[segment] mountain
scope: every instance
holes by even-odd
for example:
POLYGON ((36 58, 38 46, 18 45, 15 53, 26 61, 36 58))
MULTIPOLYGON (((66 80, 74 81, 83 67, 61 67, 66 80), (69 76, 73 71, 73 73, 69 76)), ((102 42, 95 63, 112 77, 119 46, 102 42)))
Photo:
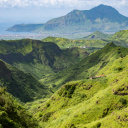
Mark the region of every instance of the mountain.
POLYGON ((80 61, 83 58, 87 56, 88 56, 88 54, 85 49, 75 48, 64 50, 60 49, 55 43, 51 42, 44 42, 37 40, 25 39, 21 39, 23 40, 13 40, 7 41, 1 40, 0 43, 0 59, 1 59, 10 64, 25 72, 31 73, 34 76, 38 79, 42 78, 43 77, 54 73, 71 66, 76 63, 80 61))
POLYGON ((47 87, 38 82, 38 80, 37 80, 29 73, 25 73, 10 65, 1 60, 0 61, 0 86, 5 87, 6 87, 8 92, 10 93, 15 97, 19 99, 21 100, 19 101, 26 102, 33 101, 33 100, 41 98, 51 94, 51 93, 47 87))
POLYGON ((1 88, 0 86, 0 127, 3 128, 39 128, 39 125, 36 119, 33 118, 32 115, 31 115, 27 112, 25 108, 24 108, 18 103, 14 100, 10 94, 5 91, 5 88, 1 88))
POLYGON ((89 31, 93 32, 94 31, 109 31, 107 32, 114 31, 118 31, 122 29, 127 29, 128 27, 128 17, 126 17, 120 14, 117 10, 110 6, 104 5, 100 5, 96 7, 89 10, 74 10, 66 15, 58 18, 53 19, 47 22, 46 23, 44 27, 45 30, 56 30, 61 28, 61 31, 66 30, 73 31, 71 32, 87 31, 85 32, 89 31))
POLYGON ((87 40, 92 40, 103 39, 107 39, 111 37, 113 35, 111 34, 106 34, 99 31, 97 31, 93 33, 83 38, 87 40))
POLYGON ((19 25, 15 25, 7 29, 7 31, 18 32, 30 32, 35 30, 39 28, 44 26, 44 24, 17 24, 19 25))
POLYGON ((55 86, 57 87, 53 88, 55 92, 58 88, 59 88, 64 84, 67 82, 76 80, 89 79, 91 77, 95 76, 109 61, 113 62, 114 60, 118 58, 123 57, 128 54, 128 49, 123 47, 117 46, 113 43, 108 43, 105 47, 100 50, 97 51, 91 54, 87 57, 82 60, 76 64, 69 68, 65 69, 46 79, 45 78, 40 81, 44 84, 50 85, 49 86, 54 83, 55 86))
POLYGON ((104 5, 100 4, 102 5, 100 5, 89 10, 74 10, 70 12, 66 15, 52 19, 48 21, 44 24, 24 24, 16 25, 10 28, 7 29, 10 31, 28 31, 38 33, 42 33, 43 35, 50 36, 62 37, 67 38, 76 39, 84 37, 84 35, 88 35, 87 33, 98 31, 105 32, 116 32, 120 30, 127 30, 128 28, 128 17, 124 16, 121 14, 114 8, 110 6, 104 5))
POLYGON ((121 47, 117 46, 113 43, 110 43, 101 50, 96 52, 96 53, 91 55, 72 68, 68 73, 64 75, 63 79, 68 76, 71 76, 69 82, 65 84, 43 104, 40 104, 34 112, 34 116, 42 123, 42 127, 47 128, 76 128, 78 127, 83 128, 108 128, 109 126, 115 128, 123 128, 121 127, 127 128, 128 126, 127 119, 128 121, 128 113, 127 115, 128 107, 128 88, 127 83, 128 75, 127 77, 128 62, 127 64, 128 56, 128 49, 121 47), (81 78, 80 77, 84 80, 77 80, 81 78), (71 81, 76 80, 78 81, 71 81))

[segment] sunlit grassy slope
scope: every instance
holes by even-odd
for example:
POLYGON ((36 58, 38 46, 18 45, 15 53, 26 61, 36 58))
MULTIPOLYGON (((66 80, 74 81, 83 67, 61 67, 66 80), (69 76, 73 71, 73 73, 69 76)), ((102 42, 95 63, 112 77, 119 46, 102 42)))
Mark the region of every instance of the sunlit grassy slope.
POLYGON ((72 40, 74 39, 70 39, 55 37, 48 37, 44 39, 42 39, 42 41, 47 42, 52 42, 56 43, 59 47, 63 49, 64 48, 68 48, 77 47, 86 48, 86 50, 90 53, 100 48, 102 48, 109 42, 106 40, 98 40, 100 39, 94 40, 79 39, 72 40))
POLYGON ((118 45, 126 47, 128 47, 128 30, 123 30, 121 31, 120 31, 116 33, 111 37, 108 39, 110 40, 117 44, 118 45))
POLYGON ((55 85, 54 86, 54 90, 58 89, 61 85, 69 81, 76 80, 87 79, 96 75, 100 69, 102 69, 107 63, 111 61, 113 62, 114 60, 124 56, 128 54, 128 49, 126 48, 121 47, 117 46, 113 43, 109 43, 102 49, 96 52, 85 58, 81 61, 75 65, 70 68, 64 70, 58 73, 57 74, 50 77, 46 77, 46 78, 41 80, 42 83, 49 84, 51 86, 55 85))
MULTIPOLYGON (((81 78, 85 78, 82 80, 73 81, 65 84, 46 102, 39 105, 36 111, 34 111, 34 114, 38 120, 42 123, 42 127, 47 128, 123 128, 121 127, 128 128, 128 54, 128 49, 116 46, 113 43, 109 44, 101 50, 96 52, 96 53, 91 55, 86 59, 80 62, 77 71, 75 70, 75 74, 72 78, 78 79, 81 78), (90 76, 96 77, 93 79, 85 79, 86 77, 90 78, 90 76), (84 74, 84 69, 88 70, 84 74), (82 73, 82 77, 80 77, 82 73)), ((70 72, 74 72, 70 68, 70 72)), ((72 69, 76 68, 74 66, 72 69)))
POLYGON ((97 31, 91 34, 84 39, 74 39, 76 40, 63 38, 55 37, 48 37, 42 40, 43 41, 49 42, 53 42, 55 43, 61 48, 74 47, 74 46, 78 47, 82 47, 87 46, 86 49, 90 52, 91 52, 99 48, 103 48, 107 43, 113 42, 117 45, 121 46, 128 47, 128 30, 124 30, 120 31, 116 33, 111 37, 109 36, 111 35, 107 35, 102 33, 98 31, 97 31), (93 48, 91 49, 87 48, 89 47, 93 48), (108 38, 109 37, 111 38, 108 38))

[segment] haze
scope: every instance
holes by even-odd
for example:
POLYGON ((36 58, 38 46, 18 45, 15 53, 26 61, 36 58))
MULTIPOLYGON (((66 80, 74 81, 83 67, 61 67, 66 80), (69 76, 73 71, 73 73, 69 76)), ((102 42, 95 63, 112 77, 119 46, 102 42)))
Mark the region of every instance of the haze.
POLYGON ((1 20, 0 18, 0 23, 12 23, 16 24, 25 23, 44 23, 49 20, 53 18, 61 16, 66 14, 74 9, 85 10, 91 9, 92 8, 100 4, 103 4, 112 6, 117 9, 120 13, 126 16, 128 16, 127 11, 128 13, 128 1, 126 0, 101 0, 103 1, 95 0, 55 0, 15 0, 1 0, 0 3, 0 14, 1 20))

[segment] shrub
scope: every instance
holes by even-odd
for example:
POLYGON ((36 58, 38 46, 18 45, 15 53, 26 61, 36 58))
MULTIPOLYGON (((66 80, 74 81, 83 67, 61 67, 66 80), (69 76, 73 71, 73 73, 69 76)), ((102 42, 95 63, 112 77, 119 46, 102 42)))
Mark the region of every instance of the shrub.
POLYGON ((49 107, 50 105, 50 103, 48 103, 47 102, 46 107, 49 107))
POLYGON ((42 117, 42 113, 39 113, 39 117, 42 117))
POLYGON ((43 122, 47 122, 51 116, 54 112, 49 112, 45 114, 42 119, 43 122))
POLYGON ((67 124, 69 125, 65 128, 76 128, 74 124, 67 124))
POLYGON ((119 102, 120 102, 124 105, 128 104, 127 103, 127 100, 123 98, 120 98, 119 102))
POLYGON ((76 86, 75 84, 71 85, 70 84, 66 84, 63 88, 60 88, 62 89, 58 91, 58 95, 61 96, 68 96, 66 97, 71 98, 73 93, 74 93, 76 86))
POLYGON ((99 122, 98 122, 91 128, 100 128, 101 127, 101 123, 99 122))
POLYGON ((109 108, 107 108, 103 110, 102 118, 103 117, 104 117, 108 114, 109 110, 109 108))

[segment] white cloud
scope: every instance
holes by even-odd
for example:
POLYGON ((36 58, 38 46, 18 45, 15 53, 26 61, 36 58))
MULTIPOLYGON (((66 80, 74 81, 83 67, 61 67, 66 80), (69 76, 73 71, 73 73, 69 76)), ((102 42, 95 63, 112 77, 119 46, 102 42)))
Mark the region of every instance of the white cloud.
POLYGON ((128 6, 128 0, 0 0, 0 7, 18 7, 33 6, 37 6, 52 7, 67 7, 82 8, 87 7, 91 6, 89 7, 95 6, 100 4, 104 4, 113 6, 117 7, 124 6, 128 6))

